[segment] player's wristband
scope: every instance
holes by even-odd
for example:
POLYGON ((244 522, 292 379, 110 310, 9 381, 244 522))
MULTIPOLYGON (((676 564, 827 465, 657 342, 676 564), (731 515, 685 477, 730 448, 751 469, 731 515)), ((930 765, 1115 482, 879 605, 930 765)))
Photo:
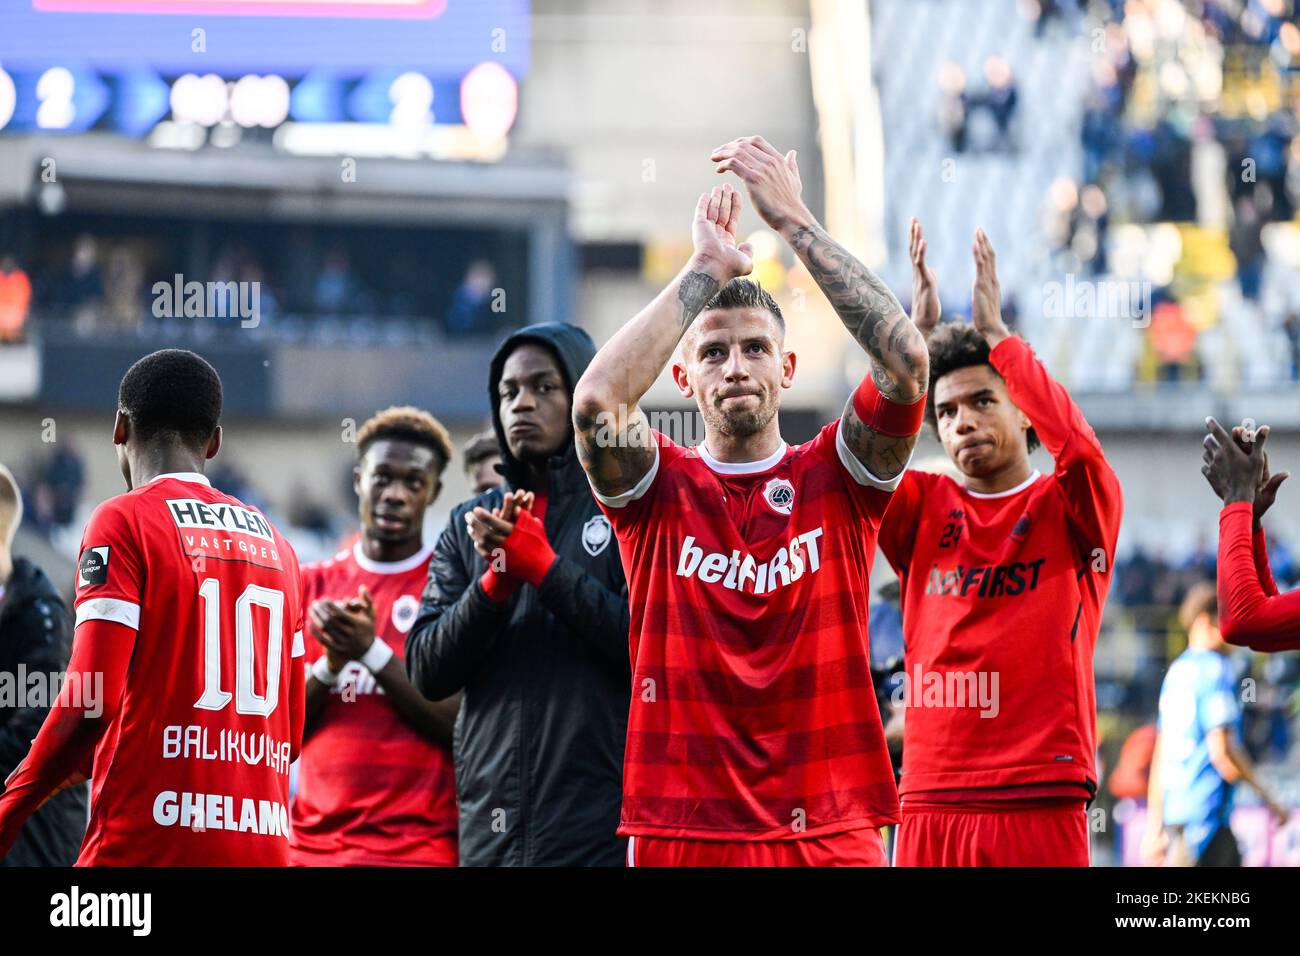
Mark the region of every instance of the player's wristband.
POLYGON ((489 566, 480 579, 482 589, 489 600, 494 603, 499 604, 508 601, 518 588, 519 583, 518 579, 512 576, 497 572, 493 567, 489 566))
POLYGON ((359 659, 361 664, 367 668, 371 673, 376 674, 385 667, 394 655, 392 648, 383 640, 376 637, 367 652, 359 659))
POLYGON ((335 672, 330 668, 327 656, 323 655, 316 659, 312 666, 311 672, 313 677, 321 684, 332 687, 337 685, 340 677, 340 672, 335 672))
POLYGON ((852 396, 853 408, 862 422, 878 432, 895 437, 908 437, 918 433, 922 424, 926 403, 925 394, 912 403, 904 404, 890 400, 880 393, 872 377, 869 373, 862 381, 852 396))

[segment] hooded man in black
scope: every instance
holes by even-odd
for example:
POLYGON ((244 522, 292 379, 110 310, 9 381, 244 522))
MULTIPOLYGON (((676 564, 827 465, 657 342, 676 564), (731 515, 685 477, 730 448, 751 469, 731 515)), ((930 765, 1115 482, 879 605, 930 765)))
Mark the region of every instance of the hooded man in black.
MULTIPOLYGON (((43 678, 47 689, 66 671, 71 647, 72 618, 50 578, 30 560, 12 555, 12 542, 22 518, 21 494, 9 471, 0 464, 0 681, 9 686, 0 688, 0 791, 6 778, 26 756, 53 703, 48 694, 44 700, 29 700, 33 678, 43 678)), ((0 867, 39 866, 71 866, 76 860, 88 821, 88 788, 83 782, 60 791, 28 819, 12 849, 0 859, 0 867)), ((86 693, 95 693, 93 681, 86 681, 86 693)))
POLYGON ((573 388, 596 351, 588 334, 572 325, 550 322, 528 327, 506 338, 491 362, 489 388, 505 483, 456 507, 436 547, 420 612, 407 637, 406 664, 414 685, 434 701, 464 691, 454 736, 461 865, 622 865, 626 843, 615 835, 620 813, 623 755, 630 690, 627 593, 618 547, 575 455, 570 413, 573 388))

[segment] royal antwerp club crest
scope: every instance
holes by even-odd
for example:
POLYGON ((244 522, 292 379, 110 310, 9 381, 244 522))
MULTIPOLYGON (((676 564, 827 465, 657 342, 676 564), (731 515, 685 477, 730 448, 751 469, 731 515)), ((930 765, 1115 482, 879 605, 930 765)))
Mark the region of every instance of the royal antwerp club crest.
POLYGON ((407 594, 399 597, 393 602, 391 616, 393 625, 400 633, 407 633, 413 624, 419 609, 419 601, 415 596, 407 594))
POLYGON ((791 514, 794 498, 794 487, 788 480, 780 478, 773 478, 766 485, 763 492, 765 500, 773 510, 781 514, 787 515, 791 514))
POLYGON ((607 547, 612 535, 611 525, 605 515, 597 515, 589 519, 584 526, 582 536, 582 543, 586 551, 593 557, 598 555, 607 547))

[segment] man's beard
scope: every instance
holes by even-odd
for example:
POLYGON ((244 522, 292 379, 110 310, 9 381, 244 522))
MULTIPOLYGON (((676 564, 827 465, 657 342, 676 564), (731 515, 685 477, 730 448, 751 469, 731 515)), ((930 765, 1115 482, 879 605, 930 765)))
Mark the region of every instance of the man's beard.
POLYGON ((759 433, 767 427, 777 412, 776 404, 765 396, 761 396, 758 408, 727 411, 715 404, 704 405, 700 410, 708 429, 731 438, 744 438, 759 433))

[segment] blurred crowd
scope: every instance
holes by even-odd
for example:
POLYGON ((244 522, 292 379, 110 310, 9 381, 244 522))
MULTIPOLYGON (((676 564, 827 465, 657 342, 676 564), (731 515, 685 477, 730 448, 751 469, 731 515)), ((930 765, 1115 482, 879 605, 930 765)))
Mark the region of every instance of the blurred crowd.
MULTIPOLYGON (((312 254, 294 255, 291 260, 315 265, 275 273, 249 242, 232 239, 221 243, 201 274, 182 274, 181 286, 196 281, 205 284, 204 318, 213 320, 214 329, 234 327, 247 317, 239 308, 255 301, 260 334, 306 335, 344 323, 361 323, 374 335, 376 322, 404 322, 426 330, 456 336, 495 335, 507 327, 496 267, 487 257, 437 265, 438 271, 453 270, 446 295, 428 294, 430 283, 422 277, 431 267, 422 265, 408 249, 396 249, 380 272, 358 265, 349 244, 337 241, 312 254), (241 289, 215 308, 208 301, 206 290, 209 283, 241 289)), ((82 232, 66 249, 45 253, 42 262, 23 264, 14 253, 0 251, 0 343, 24 341, 33 320, 67 323, 79 333, 175 331, 194 325, 193 316, 175 314, 184 297, 174 293, 177 272, 153 248, 129 240, 104 238, 82 232), (155 293, 157 282, 167 283, 167 292, 155 293)))
MULTIPOLYGON (((1253 343, 1285 343, 1290 354, 1263 377, 1278 381, 1300 377, 1300 302, 1294 294, 1297 234, 1293 224, 1300 192, 1300 17, 1293 0, 1111 0, 1077 4, 1088 16, 1075 19, 1091 46, 1093 61, 1080 130, 1083 157, 1080 175, 1055 182, 1046 203, 1045 228, 1057 270, 1094 278, 1115 277, 1142 281, 1150 290, 1144 369, 1156 381, 1192 381, 1208 379, 1203 331, 1219 327, 1253 343), (1162 256, 1152 233, 1118 244, 1112 241, 1115 224, 1179 223, 1179 242, 1162 256)), ((1040 19, 1067 20, 1062 3, 1040 1, 1040 19)))

